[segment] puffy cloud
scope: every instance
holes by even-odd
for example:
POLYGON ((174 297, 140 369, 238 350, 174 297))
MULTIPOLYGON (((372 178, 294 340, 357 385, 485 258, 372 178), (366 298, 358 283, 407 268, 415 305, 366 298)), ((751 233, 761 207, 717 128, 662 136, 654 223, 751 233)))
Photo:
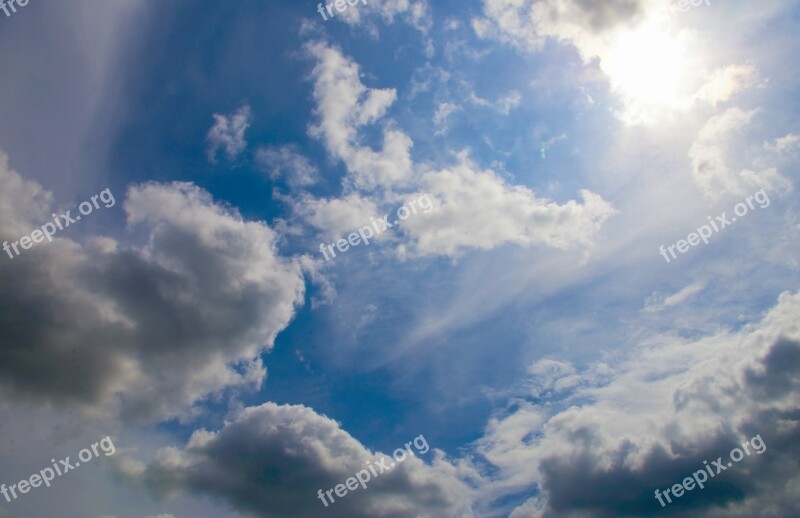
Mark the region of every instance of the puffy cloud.
MULTIPOLYGON (((11 260, 0 261, 0 343, 0 390, 12 397, 78 408, 88 412, 121 413, 127 418, 158 420, 173 416, 189 417, 201 401, 226 389, 259 387, 266 374, 260 355, 271 347, 276 335, 290 322, 296 305, 302 303, 304 285, 300 265, 275 255, 275 234, 265 223, 244 221, 238 214, 215 203, 208 193, 189 183, 147 184, 130 187, 124 205, 129 224, 149 240, 144 247, 120 247, 112 238, 90 238, 84 247, 72 240, 71 229, 63 229, 51 243, 43 243, 11 260)), ((12 216, 0 222, 0 239, 15 240, 48 219, 31 216, 50 212, 41 202, 51 199, 37 184, 22 181, 18 174, 0 166, 0 213, 12 216)))
POLYGON ((296 146, 287 145, 279 147, 267 147, 259 148, 256 153, 256 162, 262 170, 268 173, 272 180, 282 179, 291 187, 298 188, 310 186, 318 182, 319 178, 319 173, 317 168, 311 164, 307 158, 297 152, 296 146))
POLYGON ((245 133, 251 122, 251 111, 249 105, 243 105, 235 112, 227 116, 216 114, 213 115, 215 122, 207 135, 207 139, 210 144, 208 151, 208 159, 214 163, 216 160, 217 151, 222 148, 229 160, 233 160, 246 148, 245 133))
POLYGON ((553 361, 531 369, 537 377, 549 372, 548 391, 532 390, 529 396, 516 402, 512 410, 491 420, 478 449, 500 473, 486 489, 493 497, 524 492, 535 495, 510 515, 517 517, 593 516, 651 516, 662 510, 653 491, 672 486, 703 467, 703 461, 726 457, 732 448, 760 433, 768 449, 762 454, 753 454, 707 483, 705 489, 696 489, 673 501, 669 509, 688 517, 711 517, 794 516, 800 443, 797 438, 798 392, 800 385, 800 293, 783 293, 762 320, 734 332, 725 330, 696 340, 683 340, 673 337, 654 337, 614 368, 600 362, 579 375, 571 365, 553 361))
POLYGON ((293 203, 293 211, 313 227, 320 231, 327 238, 335 239, 360 227, 371 224, 371 218, 379 218, 379 212, 374 202, 356 193, 352 193, 341 198, 323 199, 316 199, 306 195, 293 203))
POLYGON ((536 196, 532 191, 523 186, 508 186, 492 170, 480 171, 463 153, 459 164, 446 170, 425 172, 422 178, 423 191, 436 199, 436 211, 406 220, 401 224, 414 241, 409 251, 422 255, 440 254, 456 256, 469 249, 490 249, 506 243, 515 243, 523 246, 542 245, 563 249, 577 245, 590 245, 594 235, 605 220, 617 211, 598 195, 588 191, 580 191, 585 203, 570 201, 562 205, 536 196))
MULTIPOLYGON (((601 224, 616 211, 597 194, 582 190, 583 204, 572 201, 562 205, 537 197, 527 187, 509 186, 492 171, 480 171, 462 153, 459 165, 448 169, 416 173, 410 155, 411 139, 399 130, 385 130, 384 147, 380 153, 359 145, 361 127, 382 117, 395 97, 395 91, 368 89, 360 82, 358 65, 335 49, 320 43, 311 43, 306 46, 318 62, 314 70, 316 110, 320 120, 311 130, 312 135, 322 138, 329 152, 344 161, 348 169, 345 185, 357 189, 390 191, 396 188, 416 188, 437 198, 440 207, 435 213, 405 220, 401 226, 413 242, 409 245, 400 245, 400 255, 459 255, 469 249, 489 249, 507 243, 516 243, 525 246, 536 244, 565 248, 579 244, 588 245, 601 224)), ((378 205, 407 195, 398 195, 374 199, 367 198, 362 194, 352 193, 343 198, 328 200, 303 199, 294 209, 316 228, 326 230, 331 237, 368 223, 366 219, 377 215, 378 205)), ((518 92, 512 92, 498 104, 501 111, 509 110, 521 100, 518 92)))
POLYGON ((329 153, 344 162, 348 170, 348 179, 356 188, 367 190, 405 185, 411 179, 412 165, 410 154, 412 140, 401 131, 385 128, 383 136, 383 150, 375 151, 360 144, 359 128, 372 123, 384 115, 397 96, 395 89, 374 89, 365 87, 360 78, 360 67, 340 51, 317 41, 306 46, 311 55, 318 61, 313 71, 314 84, 314 98, 317 104, 315 111, 320 121, 310 129, 311 135, 323 140, 329 153))
POLYGON ((367 467, 368 463, 385 458, 387 468, 393 460, 385 455, 369 451, 334 421, 302 405, 279 405, 267 403, 260 406, 245 408, 219 431, 196 430, 184 449, 166 448, 159 451, 153 461, 144 469, 129 471, 128 476, 147 487, 153 494, 162 497, 176 496, 186 492, 223 499, 241 513, 257 517, 320 516, 330 512, 335 516, 364 517, 470 517, 471 491, 458 477, 475 475, 469 468, 448 463, 441 451, 432 450, 433 463, 429 466, 413 455, 368 481, 366 489, 361 487, 325 506, 318 497, 318 490, 329 490, 367 467))

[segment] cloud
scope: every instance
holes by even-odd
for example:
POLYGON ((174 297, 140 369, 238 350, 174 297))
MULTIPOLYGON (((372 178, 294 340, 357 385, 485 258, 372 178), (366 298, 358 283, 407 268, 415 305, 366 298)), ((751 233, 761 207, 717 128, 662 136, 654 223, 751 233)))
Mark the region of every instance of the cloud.
POLYGON ((504 115, 508 115, 512 109, 517 107, 520 104, 522 97, 519 91, 513 90, 493 103, 480 97, 473 92, 470 92, 469 99, 474 104, 493 108, 498 112, 504 115))
POLYGON ((309 162, 307 158, 297 152, 296 146, 288 145, 279 147, 272 146, 259 148, 256 152, 256 162, 263 171, 267 172, 272 180, 283 179, 290 187, 297 188, 307 187, 313 185, 319 181, 319 170, 309 162))
MULTIPOLYGON (((436 212, 402 222, 401 226, 412 243, 399 245, 398 251, 401 256, 420 255, 444 255, 457 256, 469 249, 490 249, 506 243, 514 243, 526 246, 538 244, 560 248, 591 244, 593 235, 605 220, 615 212, 612 206, 595 193, 582 190, 583 204, 570 201, 562 205, 535 196, 533 192, 522 186, 509 186, 492 171, 481 171, 462 152, 457 166, 441 170, 417 167, 410 158, 411 139, 399 130, 384 130, 384 149, 379 152, 360 146, 359 129, 383 116, 395 97, 395 91, 368 89, 360 82, 358 65, 335 49, 320 43, 311 43, 306 46, 319 62, 314 69, 316 112, 320 120, 311 130, 312 135, 322 138, 329 152, 344 161, 348 169, 344 185, 362 192, 357 195, 352 193, 343 198, 328 200, 303 199, 294 209, 316 228, 327 230, 329 237, 368 223, 363 216, 372 217, 387 202, 380 196, 394 189, 420 189, 418 195, 429 193, 440 202, 436 212), (363 191, 376 192, 370 199, 363 191)), ((513 92, 500 103, 506 110, 519 101, 519 93, 513 92)), ((398 194, 388 201, 410 196, 398 194)))
POLYGON ((310 128, 310 134, 323 141, 329 153, 344 162, 348 170, 348 180, 358 189, 370 190, 407 184, 411 178, 412 164, 410 155, 411 139, 401 131, 385 128, 383 134, 383 149, 377 152, 361 144, 357 129, 370 124, 384 115, 397 96, 395 89, 374 89, 365 87, 361 81, 359 66, 336 49, 319 42, 306 44, 306 49, 318 61, 312 73, 315 81, 313 96, 317 104, 315 111, 320 121, 310 128))
POLYGON ((447 461, 441 451, 431 450, 433 461, 429 466, 418 458, 409 456, 404 461, 369 481, 366 489, 359 487, 325 507, 318 497, 318 490, 329 490, 367 467, 369 462, 385 458, 387 467, 392 459, 381 453, 372 453, 340 427, 338 423, 302 405, 281 405, 267 403, 256 407, 245 408, 219 431, 195 430, 184 449, 168 448, 160 450, 145 469, 129 470, 128 477, 149 489, 154 495, 164 498, 190 493, 224 499, 236 510, 249 516, 268 517, 298 516, 307 517, 324 515, 358 517, 411 517, 470 516, 471 492, 458 476, 475 474, 467 468, 456 466, 447 461))
MULTIPOLYGON (((576 390, 559 390, 542 397, 541 390, 514 404, 510 411, 492 419, 478 448, 499 474, 485 490, 495 498, 511 494, 536 494, 510 516, 554 517, 559 516, 651 516, 662 509, 654 497, 654 489, 670 487, 703 466, 703 460, 712 461, 758 433, 768 446, 765 454, 750 456, 712 481, 701 491, 695 491, 673 502, 671 509, 687 517, 736 517, 767 516, 794 516, 798 478, 797 392, 800 387, 800 293, 785 292, 760 321, 735 332, 725 330, 691 341, 665 336, 651 338, 604 377, 595 373, 610 370, 603 362, 592 366, 575 378, 575 368, 561 362, 550 377, 565 378, 564 388, 581 387, 576 390)), ((557 387, 558 379, 547 384, 557 387)))
POLYGON ((369 199, 356 193, 352 193, 341 198, 323 199, 316 199, 309 196, 304 196, 293 202, 293 212, 300 217, 308 224, 320 231, 327 239, 336 239, 347 233, 353 232, 360 227, 371 224, 371 219, 379 219, 380 215, 375 203, 369 199))
POLYGON ((461 106, 447 102, 443 102, 445 103, 440 103, 433 117, 433 121, 436 126, 441 126, 444 121, 453 113, 458 110, 462 109, 461 106))
MULTIPOLYGON (((424 34, 429 31, 432 21, 428 4, 426 0, 370 0, 365 3, 361 2, 341 13, 335 12, 336 16, 339 17, 349 25, 354 26, 366 23, 368 15, 379 15, 387 25, 393 23, 398 16, 424 34)), ((377 28, 371 27, 373 34, 377 33, 377 28)))
POLYGON ((480 37, 497 39, 528 51, 541 49, 547 36, 574 42, 586 60, 597 54, 602 37, 615 28, 640 20, 650 2, 642 0, 544 0, 535 2, 531 0, 483 0, 483 17, 473 18, 473 28, 480 37))
POLYGON ((774 145, 767 142, 764 143, 764 148, 768 150, 772 151, 781 155, 789 153, 800 147, 800 135, 796 134, 788 134, 783 137, 776 139, 774 145))
POLYGON ((207 139, 210 144, 208 151, 208 160, 215 163, 217 152, 221 147, 229 160, 234 160, 247 146, 244 135, 252 119, 250 107, 247 105, 243 105, 232 114, 227 116, 216 114, 213 115, 215 122, 207 135, 207 139))
MULTIPOLYGON (((129 187, 124 207, 129 225, 147 238, 147 245, 122 247, 113 238, 90 238, 84 246, 72 240, 71 229, 64 229, 52 243, 43 243, 12 260, 0 261, 0 343, 0 390, 9 397, 78 409, 90 413, 121 413, 125 419, 160 420, 173 416, 192 417, 201 401, 226 389, 258 388, 266 375, 260 354, 272 347, 276 335, 287 325, 304 296, 304 283, 300 265, 275 255, 275 234, 265 223, 249 221, 214 202, 209 194, 190 183, 151 183, 129 187)), ((41 203, 52 198, 32 182, 23 182, 17 173, 0 166, 0 213, 12 216, 0 222, 0 239, 19 240, 21 227, 27 233, 47 219, 31 216, 51 211, 41 203)))
POLYGON ((674 294, 664 298, 657 294, 655 294, 646 302, 644 311, 649 312, 657 312, 672 306, 680 304, 684 302, 705 289, 706 285, 705 281, 696 281, 674 294))
POLYGON ((773 168, 755 172, 744 168, 737 173, 729 166, 726 151, 731 144, 734 134, 749 124, 758 110, 745 111, 737 107, 732 107, 719 114, 712 116, 700 130, 689 152, 694 180, 707 197, 716 198, 728 193, 741 195, 750 190, 763 187, 770 191, 791 190, 792 182, 781 175, 773 168))
POLYGON ((512 45, 522 52, 542 51, 547 39, 574 46, 584 64, 593 63, 607 76, 610 86, 623 103, 621 109, 615 112, 626 124, 651 124, 677 112, 685 112, 699 100, 714 105, 732 99, 734 94, 755 84, 756 70, 752 64, 722 66, 705 77, 703 71, 711 68, 711 56, 696 52, 699 35, 676 21, 676 14, 667 3, 654 0, 540 0, 484 0, 484 15, 473 19, 473 27, 479 37, 493 39, 512 45))
POLYGON ((597 194, 585 190, 580 191, 585 203, 570 201, 562 205, 537 196, 525 186, 508 186, 491 170, 481 171, 462 153, 456 166, 423 174, 421 183, 423 191, 435 198, 436 211, 401 222, 413 241, 408 251, 413 254, 426 255, 438 254, 456 256, 469 249, 490 249, 510 242, 523 246, 543 245, 563 249, 578 245, 591 245, 593 236, 605 220, 617 211, 597 194))
POLYGON ((745 88, 753 85, 756 77, 756 70, 754 66, 748 64, 746 65, 732 65, 715 70, 696 94, 696 98, 703 100, 714 106, 721 102, 725 102, 732 98, 735 93, 745 88))

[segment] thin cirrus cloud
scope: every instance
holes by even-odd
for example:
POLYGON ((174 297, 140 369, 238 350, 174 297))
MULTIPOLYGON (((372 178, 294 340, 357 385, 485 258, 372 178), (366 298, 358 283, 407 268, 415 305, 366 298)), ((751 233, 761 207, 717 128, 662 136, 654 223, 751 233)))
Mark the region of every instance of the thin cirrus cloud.
POLYGON ((319 170, 304 156, 299 153, 295 146, 289 145, 277 147, 273 146, 261 147, 256 151, 255 158, 258 167, 269 175, 272 180, 284 180, 291 188, 303 188, 315 185, 319 180, 319 170))

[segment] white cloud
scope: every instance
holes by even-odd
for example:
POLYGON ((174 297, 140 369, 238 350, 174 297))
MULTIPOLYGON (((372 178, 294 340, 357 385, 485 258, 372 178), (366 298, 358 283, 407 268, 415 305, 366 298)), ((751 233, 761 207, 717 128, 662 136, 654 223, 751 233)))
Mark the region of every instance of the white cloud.
POLYGON ((783 137, 776 139, 774 145, 767 142, 764 143, 764 148, 768 150, 772 151, 781 155, 790 153, 800 147, 800 135, 796 134, 788 134, 783 137))
POLYGON ((537 196, 524 186, 508 186, 492 170, 480 171, 465 154, 460 154, 458 165, 446 169, 424 173, 421 182, 423 192, 430 193, 438 208, 429 214, 406 220, 401 224, 413 240, 409 253, 423 255, 440 254, 456 256, 469 249, 490 249, 506 243, 514 243, 524 246, 543 245, 564 249, 577 245, 591 245, 593 237, 605 220, 616 212, 612 206, 596 194, 588 191, 580 191, 585 203, 570 201, 562 205, 537 196))
MULTIPOLYGON (((359 80, 359 66, 338 51, 321 43, 313 43, 306 47, 319 61, 314 70, 316 111, 321 121, 311 129, 312 134, 323 139, 330 153, 344 160, 349 169, 344 184, 361 190, 417 188, 439 200, 440 208, 434 213, 404 221, 401 226, 412 240, 411 245, 399 245, 400 256, 439 254, 457 256, 469 249, 489 249, 509 242, 527 246, 538 244, 560 248, 589 244, 603 222, 616 211, 597 194, 582 190, 583 205, 572 200, 562 205, 537 197, 526 187, 508 185, 492 171, 481 171, 462 153, 458 166, 441 170, 430 169, 413 175, 414 165, 410 156, 411 139, 399 130, 385 130, 384 149, 378 153, 360 145, 359 128, 382 117, 395 97, 395 91, 367 89, 359 80)), ((387 200, 377 198, 370 207, 363 195, 350 194, 345 200, 354 205, 350 210, 340 201, 304 200, 294 208, 316 227, 337 232, 345 230, 342 224, 327 221, 342 221, 351 226, 358 214, 367 215, 387 200)), ((500 101, 502 109, 509 109, 521 99, 516 91, 500 101)))
POLYGON ((452 103, 444 102, 445 103, 440 103, 433 118, 433 123, 439 126, 453 113, 461 109, 460 106, 452 103))
POLYGON ((472 25, 479 37, 495 39, 512 45, 525 52, 542 50, 546 38, 573 45, 585 63, 595 62, 623 103, 623 108, 617 113, 627 124, 650 124, 674 113, 688 110, 696 99, 713 105, 731 99, 736 92, 753 85, 756 78, 755 67, 749 64, 723 66, 704 78, 702 71, 711 67, 708 56, 694 50, 699 46, 697 33, 682 27, 676 14, 667 3, 654 0, 496 0, 484 0, 484 15, 474 19, 472 25))
MULTIPOLYGON (((429 7, 426 0, 367 0, 366 4, 362 1, 340 13, 334 11, 336 15, 348 24, 353 26, 365 24, 369 15, 378 14, 387 25, 393 23, 398 16, 424 34, 428 32, 432 21, 429 7)), ((376 33, 377 29, 371 27, 371 32, 376 33)))
POLYGON ((756 172, 743 168, 737 174, 728 163, 727 150, 731 145, 735 134, 748 125, 756 114, 757 110, 745 111, 737 107, 732 107, 720 114, 712 116, 701 129, 689 152, 694 180, 707 197, 716 198, 729 193, 742 195, 749 190, 763 187, 770 191, 791 190, 792 183, 773 169, 766 169, 756 172))
POLYGON ((703 100, 714 106, 721 102, 725 102, 732 98, 735 93, 745 88, 753 85, 756 77, 756 70, 754 66, 749 65, 732 65, 715 70, 696 94, 696 98, 703 100))
POLYGON ((513 90, 503 96, 494 102, 489 101, 480 97, 473 92, 470 93, 469 100, 476 105, 490 107, 504 115, 508 115, 512 109, 517 107, 520 104, 522 97, 519 91, 513 90))
POLYGON ((229 160, 233 160, 245 149, 246 145, 244 134, 250 124, 252 118, 249 106, 243 105, 232 114, 227 116, 216 114, 213 115, 215 122, 207 135, 207 139, 210 143, 208 151, 208 159, 214 163, 216 160, 217 151, 222 148, 229 160))
POLYGON ((360 68, 356 63, 342 55, 340 51, 318 42, 309 44, 305 47, 319 61, 312 72, 315 80, 314 95, 317 106, 315 112, 321 120, 309 130, 312 136, 322 139, 329 153, 343 161, 348 169, 348 179, 356 188, 367 190, 405 185, 411 180, 412 164, 410 156, 411 139, 401 131, 388 128, 384 129, 383 149, 377 152, 368 147, 360 145, 358 128, 372 123, 384 115, 397 96, 395 89, 374 89, 365 87, 360 79, 360 68))
POLYGON ((650 312, 656 312, 661 311, 669 307, 677 305, 689 299, 706 288, 706 281, 696 281, 672 295, 665 297, 655 293, 647 300, 643 311, 650 312))
POLYGON ((306 187, 317 183, 319 179, 319 170, 311 164, 307 158, 297 152, 296 147, 291 145, 286 145, 279 147, 261 147, 256 152, 256 161, 260 168, 269 174, 272 180, 282 179, 290 186, 296 188, 306 187))
POLYGON ((380 215, 376 206, 371 200, 356 193, 352 193, 341 198, 323 199, 317 199, 305 195, 293 203, 293 211, 313 227, 321 231, 326 238, 335 239, 345 234, 355 231, 360 227, 371 224, 371 218, 379 219, 380 215))

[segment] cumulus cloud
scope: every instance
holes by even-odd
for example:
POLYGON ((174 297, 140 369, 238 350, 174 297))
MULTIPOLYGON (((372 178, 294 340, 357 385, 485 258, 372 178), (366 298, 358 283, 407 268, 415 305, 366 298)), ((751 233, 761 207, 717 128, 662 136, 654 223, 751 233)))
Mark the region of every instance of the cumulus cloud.
POLYGON ((338 50, 316 41, 305 46, 310 54, 318 60, 312 74, 315 80, 314 96, 317 106, 315 111, 320 121, 310 129, 311 135, 322 140, 330 154, 344 162, 348 170, 348 179, 356 188, 368 190, 406 185, 411 178, 412 164, 410 155, 411 139, 401 131, 387 127, 383 133, 383 147, 379 152, 362 145, 358 129, 374 122, 384 115, 397 96, 395 89, 378 89, 368 88, 360 81, 360 67, 338 50))
POLYGON ((352 193, 341 198, 317 199, 310 196, 304 196, 293 203, 293 211, 307 223, 319 231, 327 238, 335 239, 346 233, 353 232, 359 227, 371 224, 371 219, 379 219, 379 210, 373 201, 356 193, 352 193))
POLYGON ((369 462, 385 458, 387 467, 393 459, 379 452, 371 452, 341 428, 338 423, 302 405, 279 405, 268 403, 244 409, 219 431, 195 430, 184 449, 163 448, 146 467, 128 470, 127 476, 146 487, 156 496, 167 499, 187 492, 222 499, 241 513, 265 518, 289 516, 308 517, 325 515, 356 517, 457 517, 470 516, 471 491, 459 478, 476 475, 469 467, 449 463, 441 451, 432 449, 432 466, 412 456, 369 481, 366 489, 360 487, 326 506, 318 499, 318 490, 327 491, 366 468, 369 462))
POLYGON ((486 490, 495 497, 516 493, 536 494, 510 515, 516 517, 594 516, 651 516, 662 510, 653 490, 673 485, 703 466, 703 460, 714 460, 759 433, 768 447, 764 455, 752 455, 709 482, 703 490, 689 493, 671 503, 671 509, 687 517, 715 517, 794 516, 798 478, 797 393, 800 388, 800 293, 785 292, 760 321, 735 332, 726 330, 691 341, 665 336, 653 338, 618 365, 595 364, 576 378, 575 368, 563 362, 533 369, 532 373, 550 372, 549 392, 537 391, 517 403, 510 411, 491 420, 478 449, 500 474, 486 490), (590 380, 590 386, 579 386, 582 380, 590 380), (610 369, 611 375, 595 376, 610 369))
MULTIPOLYGON (((260 354, 272 347, 276 335, 288 324, 304 294, 301 266, 276 254, 274 232, 262 222, 244 221, 238 214, 214 202, 208 193, 189 183, 147 184, 129 187, 124 207, 129 225, 147 239, 146 245, 124 247, 111 238, 91 238, 84 246, 72 240, 67 228, 51 243, 43 243, 12 260, 0 261, 0 343, 0 389, 9 397, 32 400, 38 403, 79 408, 87 412, 120 413, 127 418, 158 420, 173 416, 190 417, 202 400, 231 388, 258 388, 266 375, 260 354)), ((16 172, 0 167, 0 212, 12 217, 0 221, 0 239, 15 240, 48 219, 37 216, 51 212, 43 203, 51 199, 36 183, 24 182, 16 172)))
POLYGON ((423 255, 439 254, 456 256, 469 249, 490 249, 506 243, 513 243, 524 246, 541 245, 564 249, 577 245, 591 245, 593 237, 605 220, 617 211, 597 194, 585 190, 580 192, 585 202, 581 204, 573 200, 561 205, 549 200, 538 197, 525 186, 509 186, 491 170, 481 171, 462 153, 456 166, 446 169, 424 173, 421 182, 424 191, 436 199, 436 211, 403 221, 402 225, 412 238, 411 253, 423 255))
POLYGON ((307 187, 318 182, 319 178, 318 169, 310 163, 308 159, 297 151, 296 146, 286 145, 278 147, 271 146, 259 148, 256 152, 256 161, 259 167, 268 174, 271 179, 276 180, 281 179, 287 183, 290 187, 297 188, 307 187))
MULTIPOLYGON (((540 198, 524 186, 509 186, 492 171, 482 171, 462 152, 457 166, 440 170, 433 168, 418 171, 410 156, 411 139, 399 130, 384 130, 384 150, 377 152, 360 144, 359 128, 382 117, 395 97, 395 90, 367 89, 360 80, 358 65, 335 49, 320 43, 313 43, 306 46, 319 62, 314 70, 316 110, 320 120, 311 130, 313 135, 323 139, 329 152, 344 161, 348 169, 345 185, 362 191, 342 198, 326 200, 303 199, 294 209, 316 228, 326 230, 330 236, 368 223, 365 217, 374 217, 386 201, 381 195, 394 189, 419 189, 417 196, 428 193, 438 200, 439 209, 434 213, 404 221, 400 226, 412 242, 398 246, 399 255, 444 255, 457 256, 470 249, 490 249, 506 243, 514 243, 526 246, 538 244, 564 249, 576 245, 588 245, 604 221, 616 211, 596 193, 582 190, 583 204, 571 201, 562 205, 540 198), (374 193, 377 188, 377 194, 368 198, 364 191, 374 193)), ((501 110, 510 110, 520 99, 519 92, 512 92, 498 104, 501 110)))
POLYGON ((229 115, 224 115, 214 114, 213 116, 215 123, 206 135, 209 142, 208 158, 211 162, 215 162, 218 149, 222 149, 225 153, 229 160, 233 160, 246 148, 245 133, 250 124, 252 117, 249 105, 243 105, 233 113, 229 115))

